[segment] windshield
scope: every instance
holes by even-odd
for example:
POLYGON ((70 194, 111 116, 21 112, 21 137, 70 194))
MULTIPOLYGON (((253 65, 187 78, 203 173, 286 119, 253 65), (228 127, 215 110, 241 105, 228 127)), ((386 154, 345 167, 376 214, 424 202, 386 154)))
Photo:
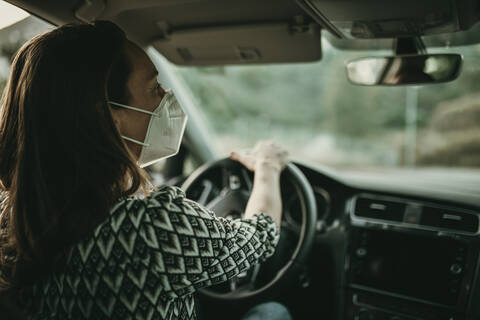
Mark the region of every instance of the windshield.
POLYGON ((220 155, 225 155, 233 149, 251 147, 258 139, 273 139, 287 147, 294 159, 313 162, 336 167, 360 168, 371 167, 425 167, 480 168, 480 95, 477 91, 480 80, 480 45, 476 45, 429 51, 429 52, 460 53, 464 58, 463 69, 459 78, 453 82, 413 87, 368 87, 351 85, 346 78, 345 63, 351 59, 368 56, 391 55, 391 51, 342 51, 335 48, 326 41, 322 39, 323 57, 321 61, 310 63, 215 67, 174 67, 191 91, 210 131, 214 146, 220 155))

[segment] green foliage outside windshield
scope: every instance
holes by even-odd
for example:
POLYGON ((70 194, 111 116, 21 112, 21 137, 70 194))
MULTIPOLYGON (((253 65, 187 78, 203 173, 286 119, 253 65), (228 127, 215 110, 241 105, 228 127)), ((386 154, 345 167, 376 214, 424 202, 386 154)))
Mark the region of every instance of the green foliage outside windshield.
POLYGON ((212 129, 220 152, 226 152, 234 146, 248 147, 260 138, 274 138, 296 152, 297 158, 304 158, 330 165, 345 166, 400 166, 411 165, 480 167, 480 120, 469 131, 459 125, 452 124, 453 128, 449 132, 436 128, 435 121, 442 121, 440 109, 462 109, 458 117, 469 118, 480 113, 480 102, 474 94, 480 89, 480 45, 437 51, 442 52, 457 52, 464 55, 465 62, 461 76, 455 82, 417 87, 367 87, 351 85, 346 79, 345 62, 354 58, 384 54, 387 52, 347 52, 336 50, 324 41, 324 57, 320 62, 303 64, 215 67, 178 67, 178 72, 191 90, 212 129), (413 92, 416 116, 413 124, 408 122, 406 109, 409 102, 407 98, 413 92), (462 106, 470 104, 469 108, 462 106))

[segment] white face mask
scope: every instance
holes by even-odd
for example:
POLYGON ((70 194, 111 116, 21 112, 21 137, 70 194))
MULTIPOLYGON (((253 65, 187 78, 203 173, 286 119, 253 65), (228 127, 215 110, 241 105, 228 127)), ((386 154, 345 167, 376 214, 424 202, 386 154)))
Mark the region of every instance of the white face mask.
POLYGON ((109 101, 110 104, 151 115, 150 121, 148 127, 145 138, 143 142, 124 136, 121 137, 136 144, 142 145, 141 153, 137 163, 142 168, 178 153, 187 121, 187 115, 181 107, 171 90, 167 90, 159 105, 153 112, 151 112, 138 108, 109 101))

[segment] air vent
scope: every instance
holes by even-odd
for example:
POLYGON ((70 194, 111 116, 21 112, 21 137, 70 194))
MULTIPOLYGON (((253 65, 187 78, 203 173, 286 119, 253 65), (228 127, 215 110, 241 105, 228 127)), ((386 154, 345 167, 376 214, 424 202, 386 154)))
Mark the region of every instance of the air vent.
POLYGON ((476 233, 479 229, 479 219, 478 215, 454 210, 432 207, 425 206, 423 209, 422 217, 420 221, 421 225, 464 232, 469 232, 476 233))
POLYGON ((362 224, 366 222, 371 223, 385 224, 398 227, 419 229, 442 232, 449 232, 461 234, 475 235, 480 233, 480 215, 476 212, 464 209, 439 205, 432 203, 415 200, 378 195, 370 194, 361 194, 353 198, 350 214, 351 212, 352 223, 358 223, 362 224))
POLYGON ((390 221, 402 222, 403 220, 406 207, 405 203, 383 200, 360 197, 356 199, 355 208, 355 215, 359 217, 375 219, 379 219, 383 220, 390 221))

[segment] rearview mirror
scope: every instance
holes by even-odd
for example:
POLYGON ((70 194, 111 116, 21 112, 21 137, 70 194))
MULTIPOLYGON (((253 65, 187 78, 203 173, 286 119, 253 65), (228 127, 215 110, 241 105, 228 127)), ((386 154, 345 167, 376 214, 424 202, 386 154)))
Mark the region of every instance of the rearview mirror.
POLYGON ((346 66, 348 79, 354 84, 363 85, 409 85, 448 82, 456 79, 460 73, 463 57, 458 54, 427 54, 423 55, 408 55, 362 58, 348 62, 346 66))

